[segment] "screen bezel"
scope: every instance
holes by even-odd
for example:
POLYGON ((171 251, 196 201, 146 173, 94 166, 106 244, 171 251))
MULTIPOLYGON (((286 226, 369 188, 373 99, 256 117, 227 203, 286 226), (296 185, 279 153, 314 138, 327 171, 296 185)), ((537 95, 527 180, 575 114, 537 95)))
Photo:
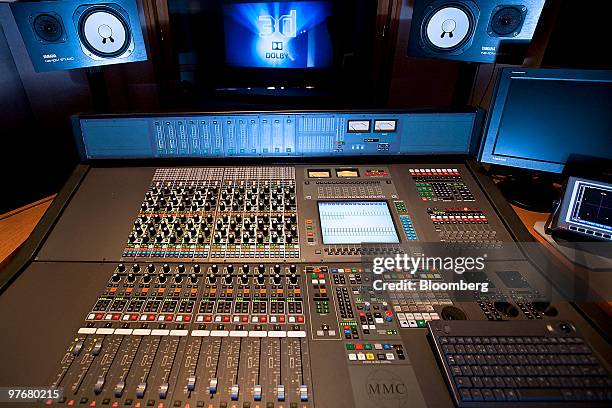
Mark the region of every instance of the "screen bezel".
POLYGON ((560 163, 530 158, 525 158, 503 155, 495 153, 495 147, 500 129, 506 103, 512 82, 518 80, 544 80, 599 82, 612 82, 612 70, 572 70, 550 69, 536 69, 504 68, 499 72, 491 102, 491 107, 488 115, 479 155, 479 161, 487 163, 553 173, 562 173, 566 163, 560 163))
POLYGON ((579 228, 588 229, 605 234, 612 235, 612 232, 608 231, 603 228, 591 225, 587 226, 571 220, 571 213, 573 212, 576 199, 580 185, 592 185, 598 187, 604 187, 612 188, 612 184, 600 181, 590 179, 575 177, 569 177, 565 189, 558 213, 555 217, 556 221, 552 227, 556 230, 562 230, 568 233, 575 234, 591 239, 611 241, 610 239, 582 232, 578 230, 570 229, 570 225, 579 228))
POLYGON ((321 241, 322 245, 331 246, 336 245, 340 246, 353 245, 399 245, 403 242, 396 223, 388 200, 384 199, 373 199, 351 200, 344 200, 317 200, 316 204, 319 228, 321 236, 321 241), (396 236, 398 241, 391 243, 370 242, 352 243, 340 243, 332 244, 324 242, 324 237, 321 219, 320 206, 321 203, 363 203, 365 202, 385 203, 387 207, 396 236))

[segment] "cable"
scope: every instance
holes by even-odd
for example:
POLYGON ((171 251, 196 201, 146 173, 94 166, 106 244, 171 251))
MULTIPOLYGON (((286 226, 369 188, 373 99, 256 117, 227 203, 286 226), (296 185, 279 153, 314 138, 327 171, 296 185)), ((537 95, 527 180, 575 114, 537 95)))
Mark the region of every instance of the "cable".
POLYGON ((494 62, 492 71, 486 87, 481 97, 480 101, 478 105, 480 107, 482 107, 482 104, 487 93, 494 77, 495 76, 496 66, 496 62, 495 64, 494 62))

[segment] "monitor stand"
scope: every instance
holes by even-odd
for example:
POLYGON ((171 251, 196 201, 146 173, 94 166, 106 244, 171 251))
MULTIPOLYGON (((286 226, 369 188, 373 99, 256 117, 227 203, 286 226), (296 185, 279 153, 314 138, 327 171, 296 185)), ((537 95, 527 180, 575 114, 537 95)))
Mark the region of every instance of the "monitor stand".
POLYGON ((524 172, 509 174, 505 180, 501 181, 498 185, 502 193, 510 203, 527 210, 538 212, 552 212, 554 202, 560 198, 560 191, 554 187, 554 179, 549 176, 524 172))

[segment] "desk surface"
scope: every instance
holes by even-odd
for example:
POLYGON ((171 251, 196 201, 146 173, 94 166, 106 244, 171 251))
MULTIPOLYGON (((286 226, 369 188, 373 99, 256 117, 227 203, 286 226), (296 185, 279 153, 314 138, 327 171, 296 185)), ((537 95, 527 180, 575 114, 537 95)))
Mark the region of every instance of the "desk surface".
POLYGON ((1 215, 0 216, 0 267, 4 266, 15 252, 29 236, 36 225, 45 213, 55 197, 55 195, 53 195, 1 215))

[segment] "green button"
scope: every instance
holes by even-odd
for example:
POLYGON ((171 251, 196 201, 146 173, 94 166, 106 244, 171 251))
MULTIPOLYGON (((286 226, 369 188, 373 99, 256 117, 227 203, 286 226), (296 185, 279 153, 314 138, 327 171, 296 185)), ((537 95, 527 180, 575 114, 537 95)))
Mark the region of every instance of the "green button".
POLYGON ((426 324, 425 320, 417 320, 416 322, 418 327, 425 327, 426 325, 426 324))
POLYGON ((312 272, 311 277, 312 279, 316 279, 317 278, 317 274, 313 273, 312 272))
POLYGON ((355 350, 355 348, 354 344, 350 343, 351 344, 346 344, 346 349, 349 350, 355 350))
POLYGON ((364 347, 365 350, 372 350, 372 344, 365 344, 364 347))

